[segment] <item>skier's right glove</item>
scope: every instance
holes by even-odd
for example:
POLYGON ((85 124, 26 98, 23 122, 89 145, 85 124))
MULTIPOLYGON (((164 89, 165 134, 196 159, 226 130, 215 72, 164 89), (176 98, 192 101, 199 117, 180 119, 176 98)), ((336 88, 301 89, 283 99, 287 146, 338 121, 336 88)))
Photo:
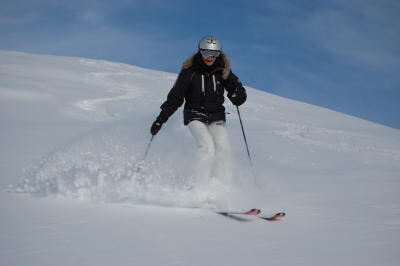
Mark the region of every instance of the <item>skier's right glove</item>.
POLYGON ((152 135, 156 135, 159 131, 161 128, 163 123, 158 119, 155 120, 157 121, 154 121, 151 127, 150 131, 152 135))

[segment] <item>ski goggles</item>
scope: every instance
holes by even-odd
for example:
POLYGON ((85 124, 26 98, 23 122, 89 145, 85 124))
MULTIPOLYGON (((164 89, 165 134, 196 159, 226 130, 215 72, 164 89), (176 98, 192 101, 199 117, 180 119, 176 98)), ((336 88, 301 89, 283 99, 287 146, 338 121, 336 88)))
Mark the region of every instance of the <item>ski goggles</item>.
POLYGON ((211 50, 201 49, 200 52, 203 57, 211 57, 215 58, 219 56, 222 53, 219 51, 215 50, 211 50))

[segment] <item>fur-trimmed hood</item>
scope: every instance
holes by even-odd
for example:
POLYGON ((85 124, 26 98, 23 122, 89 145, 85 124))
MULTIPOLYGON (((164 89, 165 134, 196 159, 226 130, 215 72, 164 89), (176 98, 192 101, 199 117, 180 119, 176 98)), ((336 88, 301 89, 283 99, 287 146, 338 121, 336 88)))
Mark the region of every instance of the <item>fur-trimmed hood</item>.
MULTIPOLYGON (((222 54, 218 57, 221 57, 223 67, 221 67, 222 73, 222 77, 225 81, 227 79, 229 75, 231 70, 231 66, 230 61, 227 55, 223 53, 220 53, 222 54)), ((188 58, 182 65, 182 69, 187 69, 193 66, 194 65, 194 61, 198 53, 196 53, 188 58)), ((217 59, 218 61, 218 58, 217 59)))

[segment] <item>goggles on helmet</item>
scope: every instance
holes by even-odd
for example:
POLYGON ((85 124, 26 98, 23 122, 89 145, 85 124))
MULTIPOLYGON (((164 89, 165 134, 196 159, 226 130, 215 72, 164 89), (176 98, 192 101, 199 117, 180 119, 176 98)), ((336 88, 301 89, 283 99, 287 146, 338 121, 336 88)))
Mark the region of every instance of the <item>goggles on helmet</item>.
POLYGON ((221 52, 216 50, 211 50, 201 49, 200 52, 201 53, 203 57, 213 57, 215 58, 219 56, 221 52))

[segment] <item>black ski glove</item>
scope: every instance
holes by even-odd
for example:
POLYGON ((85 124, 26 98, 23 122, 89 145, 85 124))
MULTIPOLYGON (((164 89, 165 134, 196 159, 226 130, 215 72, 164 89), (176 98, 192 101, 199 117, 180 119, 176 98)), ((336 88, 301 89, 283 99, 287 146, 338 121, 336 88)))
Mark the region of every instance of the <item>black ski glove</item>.
POLYGON ((157 119, 158 120, 154 121, 151 127, 150 131, 152 135, 156 135, 159 131, 161 128, 163 123, 157 119))
POLYGON ((228 97, 233 104, 237 106, 239 106, 243 104, 246 100, 247 96, 244 90, 238 89, 236 89, 232 94, 228 94, 228 97))

